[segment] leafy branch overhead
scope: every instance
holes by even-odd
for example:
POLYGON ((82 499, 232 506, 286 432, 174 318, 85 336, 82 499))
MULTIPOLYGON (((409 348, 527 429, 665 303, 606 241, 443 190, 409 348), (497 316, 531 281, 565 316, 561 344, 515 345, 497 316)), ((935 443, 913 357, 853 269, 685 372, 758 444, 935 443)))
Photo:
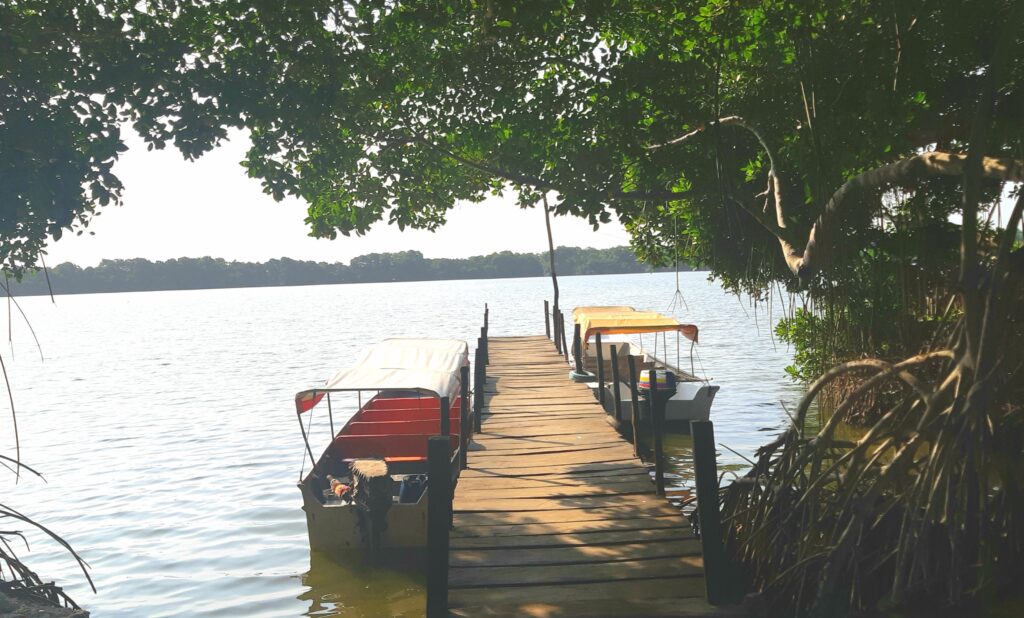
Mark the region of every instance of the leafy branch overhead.
MULTIPOLYGON (((215 146, 231 127, 247 129, 253 144, 243 165, 277 199, 293 194, 307 201, 312 235, 364 233, 377 221, 433 230, 459 200, 479 201, 489 194, 516 187, 523 206, 535 205, 541 191, 556 193, 554 212, 588 218, 595 226, 616 216, 634 231, 635 248, 650 261, 663 261, 677 223, 661 221, 666 201, 690 238, 684 259, 708 265, 728 282, 756 290, 767 279, 814 274, 819 252, 838 268, 830 245, 844 236, 862 245, 880 208, 879 190, 925 177, 957 175, 982 79, 994 53, 991 34, 1009 15, 1013 2, 997 0, 982 12, 967 3, 815 2, 618 2, 502 3, 491 2, 205 3, 171 0, 140 4, 108 0, 84 6, 70 0, 25 0, 0 6, 4 119, 0 126, 1 258, 12 268, 34 263, 48 238, 83 229, 98 208, 119 201, 122 189, 111 167, 124 148, 119 129, 129 122, 153 148, 173 144, 191 159, 215 146), (841 213, 844 232, 829 229, 841 213)), ((1023 67, 1014 62, 998 90, 988 157, 1021 160, 1023 67)), ((914 205, 917 226, 946 220, 954 184, 938 180, 925 183, 932 197, 914 205)), ((987 168, 989 178, 1020 179, 1019 163, 987 168)), ((1023 56, 1020 37, 1012 41, 1011 57, 1023 56)), ((984 187, 988 200, 999 192, 994 181, 984 187)))

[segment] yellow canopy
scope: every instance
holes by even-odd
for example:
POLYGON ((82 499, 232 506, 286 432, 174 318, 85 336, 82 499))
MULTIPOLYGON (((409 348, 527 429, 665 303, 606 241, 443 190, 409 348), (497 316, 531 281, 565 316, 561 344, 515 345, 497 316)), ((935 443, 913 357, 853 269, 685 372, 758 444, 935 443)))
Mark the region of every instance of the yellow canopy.
POLYGON ((585 348, 590 338, 597 333, 604 335, 623 334, 635 334, 657 332, 679 332, 689 339, 696 342, 698 337, 698 328, 691 324, 682 324, 674 318, 654 312, 640 312, 628 307, 580 307, 573 311, 574 322, 580 325, 581 337, 585 348))

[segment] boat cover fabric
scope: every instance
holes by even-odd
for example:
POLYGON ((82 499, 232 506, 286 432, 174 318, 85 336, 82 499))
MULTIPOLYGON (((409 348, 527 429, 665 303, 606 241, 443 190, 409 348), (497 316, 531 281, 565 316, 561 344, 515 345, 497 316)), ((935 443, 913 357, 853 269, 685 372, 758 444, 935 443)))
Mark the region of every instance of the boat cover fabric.
POLYGON ((580 325, 582 339, 586 348, 591 337, 599 332, 603 335, 652 333, 656 332, 679 332, 689 339, 696 342, 698 338, 698 327, 691 324, 683 324, 674 318, 655 312, 645 312, 626 307, 580 307, 573 311, 574 322, 580 325), (620 312, 615 309, 626 309, 620 312))
POLYGON ((613 313, 627 313, 636 311, 633 307, 625 306, 585 306, 581 307, 576 307, 573 311, 572 316, 574 323, 579 323, 578 315, 591 315, 613 313))
POLYGON ((378 390, 406 390, 452 400, 460 393, 460 369, 468 364, 468 347, 465 341, 445 339, 389 339, 368 348, 360 357, 355 366, 341 370, 329 379, 323 386, 299 392, 296 396, 296 407, 299 412, 303 412, 315 406, 326 393, 340 391, 378 390))

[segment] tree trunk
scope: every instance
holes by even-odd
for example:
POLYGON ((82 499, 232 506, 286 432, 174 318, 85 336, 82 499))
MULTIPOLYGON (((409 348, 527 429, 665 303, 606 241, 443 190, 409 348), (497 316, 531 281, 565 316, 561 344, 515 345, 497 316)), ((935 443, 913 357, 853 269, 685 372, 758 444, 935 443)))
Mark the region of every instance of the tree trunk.
POLYGON ((543 202, 547 235, 549 250, 549 256, 550 272, 552 280, 554 296, 553 299, 553 316, 559 312, 559 289, 557 279, 555 264, 555 252, 552 234, 549 207, 545 193, 543 197, 543 202))

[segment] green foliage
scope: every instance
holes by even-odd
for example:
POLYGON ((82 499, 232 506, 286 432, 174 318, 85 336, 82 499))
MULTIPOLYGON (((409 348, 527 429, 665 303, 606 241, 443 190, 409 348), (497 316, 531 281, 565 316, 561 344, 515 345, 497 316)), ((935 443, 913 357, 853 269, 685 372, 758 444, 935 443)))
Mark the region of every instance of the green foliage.
POLYGON ((791 317, 784 318, 779 321, 775 329, 776 336, 794 347, 794 363, 786 367, 786 373, 796 380, 809 383, 821 375, 829 368, 835 364, 835 359, 828 347, 820 345, 822 336, 827 327, 825 319, 803 308, 798 308, 791 317))

